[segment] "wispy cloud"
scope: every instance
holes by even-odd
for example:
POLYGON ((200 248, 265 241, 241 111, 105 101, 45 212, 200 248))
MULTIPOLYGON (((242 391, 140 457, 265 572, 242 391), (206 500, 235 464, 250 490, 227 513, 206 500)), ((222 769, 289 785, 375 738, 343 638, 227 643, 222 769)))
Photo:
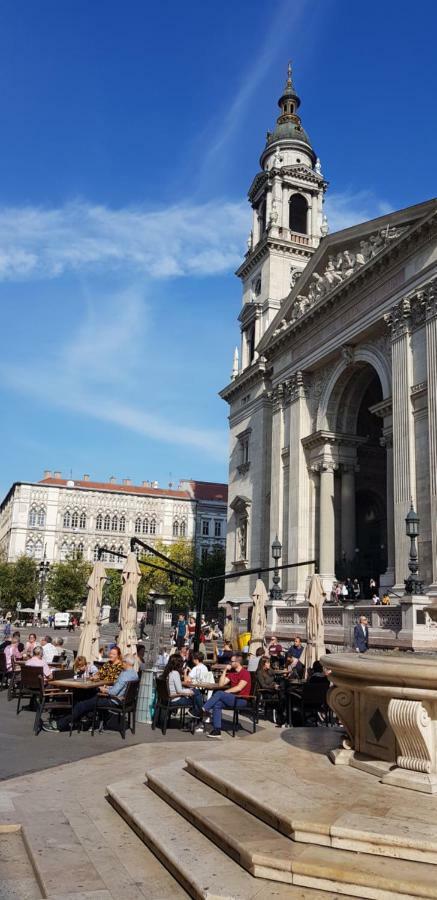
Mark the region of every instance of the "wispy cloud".
POLYGON ((198 428, 195 422, 182 425, 175 414, 171 421, 152 410, 145 412, 143 402, 134 403, 130 398, 139 396, 139 385, 144 384, 144 356, 149 354, 154 339, 147 333, 148 309, 141 292, 129 289, 104 299, 105 317, 101 317, 102 297, 88 302, 86 313, 76 332, 51 356, 39 356, 36 348, 32 358, 15 364, 0 363, 0 378, 10 389, 40 401, 47 406, 72 412, 126 429, 147 438, 172 445, 192 448, 204 452, 209 458, 222 462, 226 457, 227 439, 226 430, 198 428))
POLYGON ((131 275, 137 271, 156 279, 184 276, 219 274, 233 269, 240 260, 244 238, 248 230, 249 217, 247 204, 217 201, 198 205, 186 203, 156 210, 133 208, 112 209, 79 201, 57 208, 0 208, 0 280, 13 280, 60 276, 65 273, 101 269, 122 270, 128 267, 131 275))
POLYGON ((283 68, 284 81, 286 74, 286 65, 290 52, 289 41, 292 33, 295 46, 298 26, 310 5, 308 0, 288 0, 284 0, 276 5, 276 10, 266 27, 264 39, 251 65, 243 73, 233 100, 224 116, 220 121, 220 128, 215 127, 216 137, 210 142, 203 159, 202 173, 210 174, 217 160, 224 152, 241 127, 247 110, 253 111, 253 99, 259 87, 265 78, 274 62, 278 61, 280 54, 284 51, 283 68))
POLYGON ((385 201, 377 198, 369 189, 360 191, 328 192, 324 208, 327 216, 331 233, 341 230, 376 217, 381 216, 393 211, 393 207, 385 201))

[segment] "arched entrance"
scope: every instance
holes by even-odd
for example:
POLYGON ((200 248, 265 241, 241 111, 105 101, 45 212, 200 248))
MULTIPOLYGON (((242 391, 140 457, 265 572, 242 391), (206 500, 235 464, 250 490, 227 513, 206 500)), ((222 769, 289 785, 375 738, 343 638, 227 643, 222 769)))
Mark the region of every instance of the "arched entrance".
POLYGON ((372 577, 379 583, 380 576, 387 570, 387 462, 383 436, 383 422, 380 411, 383 404, 383 391, 380 378, 374 367, 366 360, 352 361, 347 360, 334 383, 332 378, 321 404, 319 418, 320 446, 314 451, 320 473, 320 556, 325 557, 323 569, 326 569, 326 532, 330 526, 323 519, 329 506, 326 502, 327 480, 331 478, 332 508, 334 516, 333 564, 337 578, 359 578, 364 596, 369 596, 369 582, 372 577), (332 473, 327 472, 331 464, 332 473))

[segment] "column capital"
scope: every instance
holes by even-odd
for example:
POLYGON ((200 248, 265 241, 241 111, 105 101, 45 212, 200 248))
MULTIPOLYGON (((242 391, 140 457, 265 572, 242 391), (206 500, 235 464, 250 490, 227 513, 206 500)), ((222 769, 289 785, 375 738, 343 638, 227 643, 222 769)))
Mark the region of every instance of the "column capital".
POLYGON ((392 306, 390 312, 384 315, 384 320, 391 334, 392 342, 409 332, 411 325, 411 299, 406 296, 392 306))
POLYGON ((425 289, 426 317, 427 321, 433 319, 437 318, 437 278, 434 278, 425 289))
POLYGON ((319 465, 320 469, 319 470, 321 474, 328 473, 332 474, 339 469, 339 465, 335 462, 331 460, 327 460, 325 461, 321 461, 319 465))

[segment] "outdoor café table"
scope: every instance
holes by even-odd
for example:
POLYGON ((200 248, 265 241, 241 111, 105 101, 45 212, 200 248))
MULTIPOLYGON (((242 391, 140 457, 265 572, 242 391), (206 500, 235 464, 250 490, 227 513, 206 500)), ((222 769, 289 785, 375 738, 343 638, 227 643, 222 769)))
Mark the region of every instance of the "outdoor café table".
POLYGON ((48 683, 56 687, 64 688, 67 690, 80 690, 80 691, 93 689, 97 689, 105 683, 103 680, 77 679, 72 678, 70 679, 54 679, 49 681, 48 683))

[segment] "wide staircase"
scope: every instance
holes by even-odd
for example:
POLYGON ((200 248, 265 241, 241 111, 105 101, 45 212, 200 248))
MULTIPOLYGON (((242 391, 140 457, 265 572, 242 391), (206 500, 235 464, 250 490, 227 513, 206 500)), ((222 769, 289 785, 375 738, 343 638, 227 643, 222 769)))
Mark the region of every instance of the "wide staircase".
POLYGON ((379 784, 372 776, 344 767, 314 765, 314 780, 303 755, 296 751, 297 766, 290 767, 290 747, 269 744, 248 750, 248 742, 227 742, 212 754, 198 758, 189 757, 146 772, 146 783, 123 780, 109 786, 106 793, 112 805, 191 897, 212 900, 261 900, 272 897, 281 900, 333 900, 337 898, 359 897, 371 900, 408 900, 412 898, 437 898, 437 835, 436 800, 379 784))

